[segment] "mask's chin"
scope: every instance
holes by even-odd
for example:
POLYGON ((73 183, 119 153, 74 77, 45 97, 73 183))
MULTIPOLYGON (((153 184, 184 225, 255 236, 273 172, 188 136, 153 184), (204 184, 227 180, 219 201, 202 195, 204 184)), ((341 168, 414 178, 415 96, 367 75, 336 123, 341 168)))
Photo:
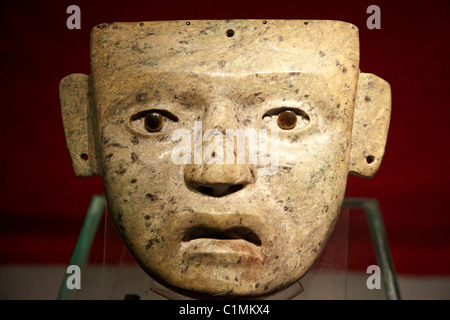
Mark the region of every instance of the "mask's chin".
POLYGON ((150 290, 155 294, 169 300, 193 300, 228 299, 251 300, 264 300, 268 299, 273 300, 290 300, 295 298, 301 294, 304 290, 301 281, 296 281, 277 290, 275 290, 265 294, 257 295, 246 294, 238 296, 234 295, 229 295, 219 296, 191 291, 172 286, 164 282, 152 279, 150 285, 150 290))

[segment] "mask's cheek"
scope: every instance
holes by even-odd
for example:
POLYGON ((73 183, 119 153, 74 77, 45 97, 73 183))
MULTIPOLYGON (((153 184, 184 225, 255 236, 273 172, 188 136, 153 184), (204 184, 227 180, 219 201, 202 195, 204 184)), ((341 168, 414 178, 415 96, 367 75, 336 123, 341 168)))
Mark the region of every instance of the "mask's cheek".
POLYGON ((143 166, 140 169, 141 175, 127 176, 127 172, 118 178, 114 171, 105 174, 105 180, 115 177, 114 183, 105 182, 108 199, 114 223, 119 234, 133 256, 145 271, 151 274, 161 274, 160 266, 165 266, 172 261, 178 250, 179 241, 174 233, 166 229, 176 212, 177 199, 169 192, 170 187, 162 183, 156 184, 151 182, 160 176, 158 172, 143 166))
POLYGON ((277 231, 277 240, 274 244, 276 251, 281 252, 280 259, 285 259, 284 265, 289 267, 293 273, 305 271, 313 264, 324 247, 327 239, 333 228, 339 212, 344 197, 347 178, 349 149, 344 136, 337 139, 316 138, 312 137, 303 139, 289 145, 289 149, 280 149, 280 166, 277 174, 260 180, 265 186, 265 193, 271 195, 271 205, 273 209, 270 215, 277 231))
MULTIPOLYGON (((152 256, 151 252, 167 250, 167 244, 171 235, 165 231, 164 227, 175 212, 175 207, 178 201, 176 197, 178 193, 174 185, 177 175, 181 176, 179 170, 174 170, 174 165, 169 159, 161 158, 165 153, 170 159, 170 153, 165 152, 171 147, 162 141, 156 143, 150 139, 145 139, 134 136, 114 134, 105 135, 103 139, 103 180, 112 217, 118 231, 127 246, 138 261, 146 263, 151 263, 146 261, 152 256)), ((105 134, 112 130, 104 130, 105 134)))

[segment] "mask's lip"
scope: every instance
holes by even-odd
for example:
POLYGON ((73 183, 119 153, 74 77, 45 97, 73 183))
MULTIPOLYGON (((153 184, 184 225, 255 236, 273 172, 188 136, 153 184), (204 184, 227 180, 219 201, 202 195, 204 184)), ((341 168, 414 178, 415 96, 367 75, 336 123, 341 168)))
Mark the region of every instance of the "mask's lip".
POLYGON ((179 215, 172 222, 170 228, 175 234, 179 234, 177 242, 180 244, 180 250, 184 251, 190 249, 204 247, 204 252, 208 251, 220 253, 233 252, 257 257, 261 257, 262 252, 268 243, 265 228, 264 217, 260 214, 256 213, 228 212, 204 212, 191 210, 182 210, 179 215), (209 245, 211 250, 207 250, 209 245))
POLYGON ((180 249, 183 253, 184 257, 194 263, 201 263, 204 265, 212 265, 216 266, 220 264, 242 266, 249 266, 264 265, 264 255, 260 247, 257 246, 252 243, 242 239, 222 240, 207 238, 199 238, 181 244, 180 249))
POLYGON ((175 231, 175 222, 178 227, 177 235, 181 233, 179 241, 182 241, 188 231, 194 228, 204 228, 219 232, 225 232, 231 229, 237 229, 241 228, 240 232, 247 230, 255 233, 262 245, 264 245, 263 232, 265 225, 265 220, 262 214, 236 211, 220 212, 212 210, 208 212, 197 211, 190 209, 188 210, 182 210, 171 223, 174 231, 175 231))
POLYGON ((222 229, 211 228, 203 225, 194 226, 186 230, 186 231, 182 241, 187 242, 199 239, 205 239, 228 240, 236 240, 241 239, 248 242, 252 243, 257 246, 261 246, 261 241, 258 235, 250 228, 241 226, 229 228, 224 230, 222 229))

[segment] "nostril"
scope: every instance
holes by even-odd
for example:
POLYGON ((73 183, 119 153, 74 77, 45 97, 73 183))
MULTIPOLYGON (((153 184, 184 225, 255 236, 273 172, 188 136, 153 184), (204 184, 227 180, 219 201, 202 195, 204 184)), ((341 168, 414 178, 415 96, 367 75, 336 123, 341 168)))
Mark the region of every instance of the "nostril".
POLYGON ((244 184, 212 184, 207 186, 203 185, 191 185, 191 188, 196 190, 199 192, 209 196, 218 197, 222 197, 236 192, 243 189, 244 188, 244 184))

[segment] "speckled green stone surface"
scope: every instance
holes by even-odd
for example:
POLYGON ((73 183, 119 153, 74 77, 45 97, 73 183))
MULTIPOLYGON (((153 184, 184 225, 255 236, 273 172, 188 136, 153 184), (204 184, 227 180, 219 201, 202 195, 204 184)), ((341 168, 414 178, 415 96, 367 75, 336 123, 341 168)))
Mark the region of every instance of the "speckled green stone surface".
MULTIPOLYGON (((65 133, 75 172, 79 176, 102 175, 109 206, 118 231, 132 254, 146 272, 162 282, 181 289, 217 296, 251 296, 267 294, 297 281, 309 270, 324 248, 338 216, 344 196, 348 172, 370 177, 376 173, 383 157, 390 117, 391 98, 389 84, 374 75, 360 72, 358 30, 354 25, 336 21, 286 20, 231 20, 227 21, 183 21, 116 23, 97 25, 91 32, 91 72, 90 76, 75 74, 61 80, 60 91, 65 133), (263 175, 264 163, 205 163, 175 164, 171 157, 172 151, 179 141, 171 137, 178 128, 193 136, 192 148, 205 150, 211 142, 204 133, 211 128, 224 133, 230 129, 278 130, 277 173, 263 175), (146 131, 144 115, 153 110, 164 116, 164 124, 158 132, 146 131), (289 109, 297 115, 295 127, 279 128, 278 114, 289 109), (196 136, 194 121, 201 122, 202 129, 196 136)), ((275 136, 270 134, 269 142, 273 145, 275 136)))

